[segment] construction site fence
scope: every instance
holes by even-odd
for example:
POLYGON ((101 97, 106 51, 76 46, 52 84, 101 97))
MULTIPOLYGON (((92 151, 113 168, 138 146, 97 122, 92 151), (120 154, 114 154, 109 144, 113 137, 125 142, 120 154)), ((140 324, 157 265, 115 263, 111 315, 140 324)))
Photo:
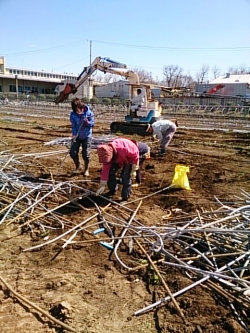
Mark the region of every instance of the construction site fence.
MULTIPOLYGON (((213 128, 239 129, 241 130, 250 131, 250 106, 226 106, 192 105, 164 105, 162 116, 165 119, 177 119, 180 127, 213 128)), ((11 118, 13 121, 23 116, 47 118, 69 119, 71 108, 70 103, 65 103, 57 105, 53 103, 12 102, 6 105, 1 103, 0 108, 0 114, 4 114, 6 118, 11 118)), ((125 116, 129 114, 129 110, 126 106, 120 105, 116 106, 106 105, 90 105, 94 113, 96 122, 109 123, 113 121, 125 121, 125 116)))

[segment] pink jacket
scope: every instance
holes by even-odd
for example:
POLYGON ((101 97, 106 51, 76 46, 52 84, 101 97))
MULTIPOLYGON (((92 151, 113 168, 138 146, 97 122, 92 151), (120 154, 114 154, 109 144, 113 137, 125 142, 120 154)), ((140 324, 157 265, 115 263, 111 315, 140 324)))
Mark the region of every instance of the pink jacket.
POLYGON ((139 163, 139 151, 138 147, 135 143, 128 139, 123 138, 114 139, 111 143, 113 147, 116 152, 115 156, 111 162, 107 163, 103 163, 102 167, 101 176, 101 180, 106 181, 107 181, 109 176, 109 172, 113 162, 117 163, 121 168, 125 165, 128 164, 133 164, 138 165, 139 163))

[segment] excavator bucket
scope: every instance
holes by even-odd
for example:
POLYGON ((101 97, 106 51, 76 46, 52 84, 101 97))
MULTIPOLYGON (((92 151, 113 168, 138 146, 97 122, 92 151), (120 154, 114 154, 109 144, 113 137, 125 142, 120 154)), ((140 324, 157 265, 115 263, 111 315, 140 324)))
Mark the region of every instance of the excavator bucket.
POLYGON ((59 97, 58 95, 55 101, 56 105, 57 104, 64 102, 67 99, 70 94, 72 94, 76 93, 77 89, 76 89, 74 84, 71 84, 67 83, 63 91, 60 92, 59 97))

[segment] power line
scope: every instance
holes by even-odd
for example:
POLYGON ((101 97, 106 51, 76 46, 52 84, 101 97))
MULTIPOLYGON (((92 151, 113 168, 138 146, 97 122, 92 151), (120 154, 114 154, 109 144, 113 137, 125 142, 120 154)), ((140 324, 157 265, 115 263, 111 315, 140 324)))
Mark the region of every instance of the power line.
MULTIPOLYGON (((52 47, 48 48, 34 50, 26 51, 16 52, 3 54, 3 56, 17 55, 24 54, 34 53, 45 52, 50 51, 57 50, 70 47, 77 45, 82 45, 78 42, 73 42, 75 43, 66 44, 52 47)), ((87 43, 87 41, 84 42, 87 43)), ((82 44, 84 44, 83 42, 82 44)))
POLYGON ((121 46, 129 47, 134 48, 139 48, 154 49, 159 50, 178 51, 228 51, 237 50, 241 51, 248 50, 250 49, 250 46, 227 47, 203 47, 205 48, 199 47, 194 47, 190 48, 184 47, 178 47, 158 46, 149 46, 132 44, 128 44, 118 43, 103 41, 96 40, 92 40, 93 42, 105 44, 121 46))
MULTIPOLYGON (((110 45, 121 46, 131 48, 140 48, 156 50, 177 51, 245 51, 250 50, 250 46, 224 47, 193 47, 189 48, 185 47, 180 47, 158 46, 141 45, 135 44, 128 44, 112 42, 96 40, 90 40, 93 42, 101 44, 106 44, 110 45)), ((88 40, 84 41, 80 41, 62 45, 41 49, 26 51, 17 52, 2 54, 5 56, 14 55, 18 55, 34 53, 45 52, 67 48, 77 45, 88 43, 88 40)))
MULTIPOLYGON (((250 49, 250 46, 226 47, 193 47, 189 48, 183 47, 156 46, 143 45, 133 44, 129 44, 112 42, 96 40, 91 39, 91 44, 93 42, 101 44, 120 46, 131 48, 140 48, 156 50, 161 51, 199 51, 245 51, 250 49)), ((89 39, 83 40, 66 44, 51 47, 42 49, 26 51, 4 54, 4 56, 14 55, 18 55, 31 54, 42 52, 47 52, 68 48, 77 45, 77 46, 89 43, 89 39)), ((62 66, 53 69, 58 69, 70 66, 79 62, 80 62, 88 57, 85 57, 72 63, 62 66)), ((149 68, 157 70, 163 69, 161 68, 145 66, 149 68)), ((134 67, 138 67, 135 64, 134 67)), ((141 67, 146 67, 144 66, 138 66, 141 67)))
POLYGON ((86 59, 90 57, 88 56, 86 57, 85 57, 72 63, 62 66, 54 68, 55 70, 58 69, 70 66, 77 63, 81 62, 81 61, 86 59))

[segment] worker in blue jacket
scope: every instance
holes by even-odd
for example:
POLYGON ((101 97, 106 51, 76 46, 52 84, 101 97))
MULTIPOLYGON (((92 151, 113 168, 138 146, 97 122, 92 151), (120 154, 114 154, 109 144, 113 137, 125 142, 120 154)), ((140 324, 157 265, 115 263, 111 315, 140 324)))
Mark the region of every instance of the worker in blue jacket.
POLYGON ((72 127, 72 144, 70 150, 70 155, 76 167, 73 173, 78 175, 81 171, 79 156, 80 147, 82 147, 82 156, 84 163, 84 176, 89 176, 89 171, 90 155, 92 136, 92 131, 94 124, 94 115, 88 105, 82 103, 82 102, 79 98, 75 98, 71 103, 72 111, 70 114, 70 120, 72 127))

